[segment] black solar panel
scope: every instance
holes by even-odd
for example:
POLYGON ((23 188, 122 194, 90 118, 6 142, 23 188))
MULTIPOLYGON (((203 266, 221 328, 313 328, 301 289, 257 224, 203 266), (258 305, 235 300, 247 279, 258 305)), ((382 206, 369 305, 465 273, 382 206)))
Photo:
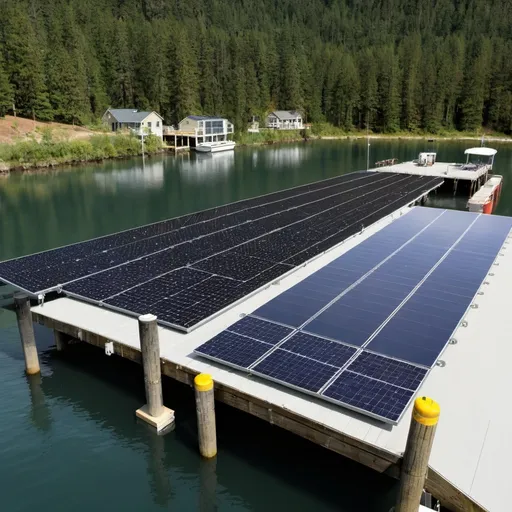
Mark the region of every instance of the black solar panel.
POLYGON ((220 207, 23 258, 0 263, 0 278, 34 294, 62 288, 69 295, 134 314, 154 313, 160 322, 186 331, 232 304, 358 232, 365 227, 412 201, 440 184, 442 180, 388 173, 354 173, 349 175, 220 207))
MULTIPOLYGON (((262 347, 257 339, 251 340, 252 357, 244 359, 244 366, 236 364, 238 350, 246 350, 248 345, 238 348, 235 340, 228 356, 230 365, 385 421, 397 423, 428 373, 446 346, 478 290, 512 227, 512 218, 494 217, 454 211, 417 208, 400 218, 323 268, 261 307, 242 321, 264 321, 266 336, 274 329, 281 331, 288 326, 286 337, 262 347)), ((221 333, 218 337, 197 348, 195 352, 208 358, 225 333, 221 333)), ((239 328, 236 322, 228 331, 235 332, 239 328)), ((223 356, 218 355, 215 360, 225 362, 223 356)))

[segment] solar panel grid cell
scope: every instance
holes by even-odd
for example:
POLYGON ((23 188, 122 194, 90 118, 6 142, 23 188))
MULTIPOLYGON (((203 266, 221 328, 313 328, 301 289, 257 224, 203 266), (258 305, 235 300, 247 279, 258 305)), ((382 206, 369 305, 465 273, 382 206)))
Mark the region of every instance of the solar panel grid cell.
POLYGON ((272 352, 252 369, 253 373, 264 375, 274 380, 311 392, 318 392, 338 370, 338 368, 280 349, 275 350, 277 351, 272 352))
POLYGON ((397 422, 415 393, 409 390, 366 377, 362 375, 348 371, 344 371, 321 395, 344 405, 391 422, 397 422))

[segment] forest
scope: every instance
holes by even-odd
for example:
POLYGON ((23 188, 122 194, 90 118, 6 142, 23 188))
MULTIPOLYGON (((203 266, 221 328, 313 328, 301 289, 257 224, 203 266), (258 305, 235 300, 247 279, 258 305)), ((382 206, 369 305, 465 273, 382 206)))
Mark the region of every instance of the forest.
POLYGON ((512 133, 512 2, 503 0, 0 0, 0 116, 13 111, 13 104, 19 116, 81 124, 96 123, 108 106, 157 110, 164 116, 166 124, 175 124, 188 114, 215 114, 230 118, 239 132, 245 130, 249 119, 275 109, 300 109, 309 123, 327 122, 347 130, 370 128, 373 132, 390 133, 401 131, 437 133, 443 130, 477 131, 483 128, 504 133, 512 133))

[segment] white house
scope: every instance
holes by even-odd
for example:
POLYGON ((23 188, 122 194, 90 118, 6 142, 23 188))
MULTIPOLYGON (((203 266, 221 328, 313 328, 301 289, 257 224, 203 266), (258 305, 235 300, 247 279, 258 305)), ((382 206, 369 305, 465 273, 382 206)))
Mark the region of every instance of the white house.
POLYGON ((284 130, 295 130, 304 128, 302 115, 296 111, 274 111, 269 114, 267 118, 267 127, 270 128, 284 130))
POLYGON ((157 113, 153 111, 141 111, 134 109, 115 109, 109 108, 105 113, 102 118, 103 123, 110 127, 112 131, 117 131, 123 129, 129 129, 138 135, 142 133, 151 133, 157 136, 161 139, 163 138, 163 118, 157 113))
POLYGON ((182 120, 179 124, 179 131, 189 133, 192 147, 203 142, 214 142, 228 140, 228 135, 233 134, 234 128, 233 124, 226 119, 215 116, 191 115, 182 120))

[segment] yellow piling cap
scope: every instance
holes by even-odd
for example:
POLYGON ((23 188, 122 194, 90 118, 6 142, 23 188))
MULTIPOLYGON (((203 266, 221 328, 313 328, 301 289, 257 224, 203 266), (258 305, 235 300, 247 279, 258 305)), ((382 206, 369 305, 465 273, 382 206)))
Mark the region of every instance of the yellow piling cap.
POLYGON ((436 425, 438 421, 440 413, 440 407, 438 403, 432 399, 424 396, 416 399, 414 404, 413 417, 417 422, 424 425, 431 426, 436 425))
POLYGON ((194 380, 195 388, 196 390, 201 391, 208 391, 213 388, 213 380, 211 375, 209 374, 201 373, 196 376, 194 380))

